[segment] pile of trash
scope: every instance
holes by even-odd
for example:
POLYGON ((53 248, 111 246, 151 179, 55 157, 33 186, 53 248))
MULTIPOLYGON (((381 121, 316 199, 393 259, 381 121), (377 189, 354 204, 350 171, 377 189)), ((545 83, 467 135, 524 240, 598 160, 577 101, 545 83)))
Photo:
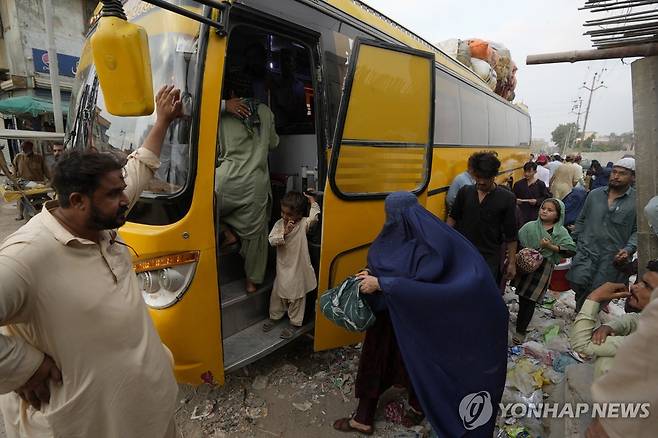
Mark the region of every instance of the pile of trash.
POLYGON ((518 297, 510 287, 504 297, 510 313, 510 325, 507 380, 501 404, 512 408, 502 411, 497 424, 497 438, 532 438, 547 437, 547 432, 541 419, 529 414, 526 409, 540 406, 550 395, 553 386, 562 382, 567 367, 583 361, 577 354, 571 350, 568 335, 573 323, 576 305, 574 291, 560 293, 548 291, 541 304, 537 306, 524 343, 520 345, 513 345, 512 338, 519 306, 518 297), (521 404, 527 408, 520 409, 521 404))
MULTIPOLYGON (((496 438, 534 438, 547 437, 549 432, 537 411, 543 409, 542 403, 547 401, 555 387, 564 380, 567 367, 584 362, 583 358, 571 349, 568 337, 576 315, 575 295, 573 291, 559 292, 547 291, 542 302, 538 303, 524 342, 520 345, 514 345, 513 336, 516 319, 519 308, 518 299, 512 288, 508 288, 503 297, 510 313, 510 319, 507 381, 501 402, 504 408, 498 418, 496 434, 496 438)), ((613 301, 608 305, 607 312, 601 312, 600 319, 603 324, 624 314, 623 301, 613 301)))
POLYGON ((517 67, 512 59, 510 51, 503 45, 499 43, 477 39, 462 40, 458 39, 451 39, 436 44, 441 50, 471 69, 498 95, 509 101, 513 101, 515 97, 515 90, 517 83, 516 75, 517 67))

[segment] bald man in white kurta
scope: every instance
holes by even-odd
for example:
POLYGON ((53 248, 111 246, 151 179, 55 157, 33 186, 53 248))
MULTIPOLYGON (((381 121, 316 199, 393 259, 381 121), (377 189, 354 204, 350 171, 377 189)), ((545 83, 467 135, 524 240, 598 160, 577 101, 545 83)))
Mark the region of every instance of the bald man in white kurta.
MULTIPOLYGON (((0 245, 0 354, 0 406, 9 438, 27 437, 98 438, 155 438, 175 436, 174 414, 177 392, 171 360, 153 325, 143 301, 128 249, 112 240, 116 233, 112 230, 101 231, 99 244, 73 235, 49 212, 58 205, 54 201, 45 205, 44 210, 0 245), (44 353, 53 358, 63 377, 62 384, 50 383, 50 401, 37 412, 14 392, 31 377, 43 361, 44 353)), ((160 164, 157 156, 145 148, 140 148, 130 156, 125 168, 126 193, 132 206, 160 164)))

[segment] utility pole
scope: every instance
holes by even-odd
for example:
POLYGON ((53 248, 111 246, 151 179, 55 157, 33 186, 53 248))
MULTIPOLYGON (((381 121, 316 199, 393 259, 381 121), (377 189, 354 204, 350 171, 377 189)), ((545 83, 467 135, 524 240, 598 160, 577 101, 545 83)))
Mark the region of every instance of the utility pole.
POLYGON ((576 125, 575 129, 574 144, 574 146, 576 142, 578 137, 580 117, 582 113, 582 98, 578 96, 578 99, 573 101, 574 105, 571 112, 572 113, 577 115, 576 125), (576 110, 578 111, 573 111, 576 110))
POLYGON ((44 17, 48 47, 49 70, 51 83, 51 90, 53 105, 53 112, 56 132, 60 133, 64 132, 63 120, 59 79, 59 72, 57 54, 53 28, 53 15, 52 0, 43 0, 44 17))
POLYGON ((658 169, 656 165, 658 158, 658 133, 656 129, 656 120, 658 120, 658 56, 653 56, 634 61, 631 65, 632 81, 634 130, 636 138, 636 161, 637 215, 637 225, 639 264, 639 276, 644 273, 647 261, 658 257, 658 238, 656 234, 657 230, 651 230, 643 211, 645 206, 650 199, 658 194, 658 169))
POLYGON ((575 133, 573 133, 574 130, 572 126, 568 133, 563 146, 560 151, 560 154, 565 154, 567 150, 575 144, 578 138, 579 124, 580 115, 582 114, 581 107, 582 109, 582 98, 580 97, 576 100, 572 101, 572 105, 573 104, 571 113, 576 114, 577 116, 575 131, 575 133), (574 134, 572 138, 572 133, 574 134))
POLYGON ((602 80, 597 86, 597 77, 600 81, 601 74, 607 69, 603 68, 600 73, 595 73, 592 80, 591 86, 587 87, 585 82, 582 87, 590 92, 586 109, 584 122, 583 129, 583 141, 586 139, 584 138, 590 110, 591 106, 592 97, 595 91, 605 86, 602 80))

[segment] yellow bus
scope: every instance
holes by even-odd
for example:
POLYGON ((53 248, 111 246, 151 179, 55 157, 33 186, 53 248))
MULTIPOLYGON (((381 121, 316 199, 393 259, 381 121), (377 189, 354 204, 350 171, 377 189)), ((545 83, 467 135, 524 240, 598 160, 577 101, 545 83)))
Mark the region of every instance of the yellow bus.
MULTIPOLYGON (((263 334, 274 273, 274 263, 269 263, 267 279, 255 294, 245 293, 243 267, 238 253, 222 250, 218 242, 220 220, 215 208, 214 181, 223 103, 225 77, 252 67, 255 57, 264 62, 266 92, 264 98, 274 113, 281 145, 268 156, 274 202, 287 190, 314 187, 321 195, 321 226, 309 235, 309 248, 321 294, 364 266, 368 248, 384 222, 383 200, 388 193, 403 190, 415 193, 423 205, 440 217, 445 217, 445 196, 452 178, 465 169, 469 154, 482 149, 497 151, 502 163, 501 184, 517 176, 528 157, 531 132, 528 112, 496 96, 474 73, 421 38, 357 0, 242 0, 222 3, 221 10, 207 5, 220 2, 175 0, 165 4, 169 11, 145 1, 128 0, 123 6, 129 21, 142 25, 148 35, 154 89, 171 82, 182 90, 185 116, 171 124, 162 150, 162 165, 119 232, 135 252, 134 266, 143 288, 143 295, 162 340, 174 353, 176 377, 182 382, 224 382, 224 374, 256 360, 288 342, 279 338, 277 329, 263 334), (297 93, 294 111, 275 99, 274 85, 284 76, 284 63, 295 87, 283 94, 297 93)), ((126 154, 139 147, 155 116, 119 117, 110 114, 93 65, 90 44, 84 45, 72 101, 69 143, 76 147, 126 154)), ((310 298, 302 333, 312 333, 316 351, 359 342, 359 335, 338 329, 315 310, 316 300, 310 298)), ((117 84, 126 83, 132 78, 116 77, 117 84)))

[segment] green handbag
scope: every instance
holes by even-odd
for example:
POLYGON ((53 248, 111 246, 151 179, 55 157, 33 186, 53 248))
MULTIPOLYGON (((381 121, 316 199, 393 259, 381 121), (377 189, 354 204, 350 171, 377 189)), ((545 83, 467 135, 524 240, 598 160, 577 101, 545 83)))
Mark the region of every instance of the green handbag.
POLYGON ((349 277, 337 287, 329 290, 320 297, 320 307, 323 314, 331 321, 335 324, 350 331, 358 332, 362 332, 366 330, 374 324, 376 319, 374 314, 366 302, 360 295, 359 288, 360 281, 355 277, 349 277))

